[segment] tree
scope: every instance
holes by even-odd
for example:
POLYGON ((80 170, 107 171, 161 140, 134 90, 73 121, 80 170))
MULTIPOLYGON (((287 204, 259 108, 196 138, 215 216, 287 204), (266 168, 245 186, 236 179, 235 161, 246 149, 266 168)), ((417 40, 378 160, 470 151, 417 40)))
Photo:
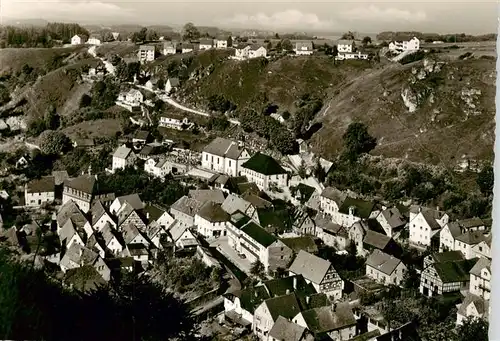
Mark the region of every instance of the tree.
POLYGON ((4 84, 0 84, 0 106, 5 104, 9 102, 11 98, 10 95, 10 93, 8 89, 4 84))
POLYGON ((228 47, 232 47, 233 45, 233 41, 232 36, 229 36, 227 39, 227 45, 228 47))
POLYGON ((182 33, 182 39, 188 41, 197 39, 200 37, 200 33, 197 27, 192 23, 186 23, 183 28, 182 33))
POLYGON ((344 150, 345 155, 351 160, 357 159, 360 155, 364 153, 368 153, 375 148, 376 144, 376 138, 372 137, 368 132, 367 127, 362 123, 356 122, 350 124, 347 129, 343 136, 344 150))
POLYGON ((52 130, 56 130, 60 125, 60 118, 58 114, 57 115, 55 106, 51 105, 47 110, 44 116, 44 120, 46 129, 52 130))
POLYGON ((355 35, 354 32, 348 31, 348 32, 343 34, 341 38, 343 40, 353 40, 355 39, 355 35))
POLYGON ((466 341, 470 340, 479 341, 488 341, 488 332, 489 324, 486 320, 470 316, 463 322, 463 324, 458 327, 457 332, 457 341, 466 341))
POLYGON ((368 45, 372 43, 372 41, 371 37, 367 36, 365 36, 362 41, 363 46, 364 46, 368 45))
POLYGON ((271 41, 270 40, 267 44, 266 48, 268 51, 272 49, 273 46, 271 41))
POLYGON ((87 94, 83 94, 81 98, 79 103, 79 107, 82 108, 88 107, 90 106, 92 102, 92 98, 87 94))
POLYGON ((494 171, 492 166, 490 165, 486 165, 488 166, 483 167, 479 173, 477 175, 476 182, 478 185, 482 193, 488 196, 492 194, 493 190, 494 182, 494 171))
POLYGON ((66 152, 71 149, 71 140, 63 133, 59 131, 47 130, 40 135, 39 139, 40 149, 44 154, 49 155, 58 155, 66 152))
POLYGON ((321 182, 319 183, 324 183, 324 182, 326 179, 326 174, 325 170, 318 159, 317 159, 315 167, 313 172, 315 177, 321 182))
POLYGON ((286 51, 289 52, 293 50, 293 46, 289 39, 283 39, 281 43, 281 48, 286 51))
POLYGON ((307 172, 304 159, 303 161, 302 159, 300 167, 298 169, 298 174, 302 179, 306 179, 307 177, 307 172))
POLYGON ((258 277, 262 277, 264 273, 264 265, 259 261, 261 260, 257 260, 251 264, 251 266, 250 273, 255 276, 258 277))

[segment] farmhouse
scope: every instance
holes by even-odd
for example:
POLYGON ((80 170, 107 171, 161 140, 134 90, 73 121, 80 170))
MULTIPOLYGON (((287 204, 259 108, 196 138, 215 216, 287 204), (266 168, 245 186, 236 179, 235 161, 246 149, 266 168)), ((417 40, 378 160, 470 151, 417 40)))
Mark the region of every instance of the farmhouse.
POLYGON ((255 154, 247 161, 241 165, 241 175, 247 177, 248 181, 256 183, 260 190, 268 190, 274 186, 280 188, 286 187, 288 175, 281 165, 273 158, 259 152, 255 154))
POLYGON ((133 151, 129 148, 124 145, 120 146, 120 148, 119 146, 113 155, 112 162, 112 171, 114 172, 117 170, 126 168, 127 166, 131 166, 135 163, 136 159, 136 157, 133 151))
POLYGON ((25 207, 38 207, 45 203, 52 203, 55 199, 55 180, 53 176, 47 176, 39 179, 33 180, 26 184, 24 193, 25 195, 25 207))
POLYGON ((366 276, 386 285, 401 285, 405 273, 407 269, 400 259, 394 257, 377 249, 375 249, 368 258, 366 262, 366 276))
POLYGON ((294 51, 296 55, 312 55, 313 53, 313 43, 311 42, 298 42, 295 44, 294 51))

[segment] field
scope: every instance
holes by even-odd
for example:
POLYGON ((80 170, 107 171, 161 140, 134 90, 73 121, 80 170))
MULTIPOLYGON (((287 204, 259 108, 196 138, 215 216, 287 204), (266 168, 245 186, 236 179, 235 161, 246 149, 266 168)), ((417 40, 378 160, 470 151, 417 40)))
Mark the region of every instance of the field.
POLYGON ((496 58, 496 42, 492 41, 488 41, 484 42, 475 42, 453 43, 445 43, 439 44, 425 43, 420 46, 425 49, 429 49, 442 50, 446 56, 452 59, 455 59, 464 54, 468 52, 473 53, 475 57, 487 56, 496 58), (450 48, 454 46, 458 46, 460 48, 450 48))
POLYGON ((76 125, 69 127, 65 128, 63 131, 68 137, 73 138, 83 139, 101 137, 111 137, 115 136, 116 132, 121 131, 121 127, 120 120, 116 119, 100 119, 102 120, 90 121, 82 122, 76 125))

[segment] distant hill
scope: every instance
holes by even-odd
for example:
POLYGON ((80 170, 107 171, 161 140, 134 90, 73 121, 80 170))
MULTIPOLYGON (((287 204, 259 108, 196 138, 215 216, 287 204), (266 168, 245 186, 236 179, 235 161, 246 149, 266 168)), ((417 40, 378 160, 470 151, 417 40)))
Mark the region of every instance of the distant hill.
POLYGON ((47 20, 41 19, 23 19, 7 18, 3 17, 2 19, 3 23, 4 26, 11 25, 11 26, 22 27, 30 26, 41 27, 45 26, 49 23, 47 20))

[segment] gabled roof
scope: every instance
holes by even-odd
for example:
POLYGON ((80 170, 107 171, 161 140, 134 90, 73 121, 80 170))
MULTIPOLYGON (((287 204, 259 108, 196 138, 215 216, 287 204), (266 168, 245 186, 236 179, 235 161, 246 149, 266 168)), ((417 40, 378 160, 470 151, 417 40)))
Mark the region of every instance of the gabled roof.
POLYGON ((65 224, 67 220, 71 218, 71 217, 80 216, 79 219, 85 219, 85 217, 77 205, 73 200, 70 200, 61 206, 57 214, 56 218, 57 224, 61 227, 65 224))
POLYGON ((347 237, 348 234, 345 227, 342 226, 333 222, 331 217, 330 215, 319 212, 316 215, 313 220, 315 224, 316 227, 320 228, 325 232, 335 235, 346 237, 347 237))
POLYGON ((354 207, 354 215, 363 219, 368 219, 375 207, 375 203, 371 201, 366 201, 361 199, 357 199, 350 197, 346 197, 342 204, 339 208, 339 212, 345 214, 349 214, 349 208, 354 207))
POLYGON ((454 261, 459 261, 464 259, 464 258, 463 254, 459 251, 448 251, 446 252, 434 253, 429 256, 435 261, 433 262, 440 263, 454 261))
POLYGON ((254 240, 266 248, 271 245, 278 240, 275 236, 269 233, 263 228, 252 221, 250 221, 240 229, 241 231, 248 235, 254 240))
POLYGON ((244 200, 250 203, 256 208, 265 208, 263 209, 272 208, 273 204, 257 195, 256 195, 251 192, 246 192, 240 197, 244 200))
POLYGON ((52 176, 46 176, 44 177, 39 178, 41 179, 36 179, 31 181, 27 184, 26 189, 28 193, 41 193, 54 192, 55 190, 55 178, 52 176))
POLYGON ((65 171, 53 171, 52 174, 55 180, 55 185, 57 186, 64 183, 64 181, 68 179, 69 177, 68 172, 64 170, 65 171))
POLYGON ((188 195, 191 198, 204 203, 210 201, 216 203, 221 204, 225 201, 224 194, 220 189, 215 189, 211 190, 209 189, 207 190, 189 190, 188 195))
POLYGON ((126 159, 129 156, 132 151, 133 150, 129 148, 124 145, 118 147, 116 151, 114 152, 113 157, 122 159, 126 159))
POLYGON ((211 39, 200 39, 199 43, 202 45, 213 45, 213 40, 211 39))
POLYGON ((177 46, 177 42, 169 41, 167 41, 163 43, 165 49, 166 48, 175 48, 177 46))
POLYGON ((464 316, 467 316, 467 309, 471 304, 474 305, 479 314, 483 315, 484 317, 488 317, 489 315, 489 304, 490 304, 489 300, 485 300, 481 297, 474 295, 469 292, 463 300, 458 309, 458 313, 464 316))
POLYGON ((179 79, 174 77, 170 77, 170 79, 169 77, 166 83, 169 83, 171 87, 174 87, 179 86, 180 83, 179 79))
POLYGON ((377 249, 375 249, 370 255, 365 264, 384 273, 385 274, 390 275, 394 272, 401 262, 401 260, 383 252, 377 249))
POLYGON ((106 285, 106 283, 102 277, 92 265, 86 265, 81 267, 68 270, 65 274, 64 281, 71 284, 76 289, 82 291, 87 291, 94 290, 100 286, 106 285))
POLYGON ((280 164, 273 158, 267 155, 258 152, 253 155, 250 159, 241 165, 241 167, 248 169, 267 176, 272 175, 286 174, 286 172, 280 164))
POLYGON ((310 296, 318 293, 312 284, 306 282, 306 281, 302 275, 289 276, 289 277, 273 279, 265 281, 261 285, 265 286, 268 292, 271 297, 275 297, 285 295, 294 292, 299 296, 303 297, 310 296))
POLYGON ((491 260, 487 259, 488 258, 481 257, 472 268, 469 273, 477 276, 482 277, 481 275, 481 271, 485 268, 491 273, 491 260))
POLYGON ((124 203, 128 203, 134 210, 139 210, 144 209, 145 205, 142 201, 139 195, 140 194, 135 193, 133 194, 118 197, 114 200, 117 200, 121 207, 124 203))
POLYGON ((248 209, 251 205, 252 204, 248 202, 234 194, 230 193, 226 198, 222 204, 221 208, 229 214, 233 214, 237 211, 241 211, 242 213, 246 213, 248 209))
POLYGON ((312 51, 313 49, 313 43, 310 41, 306 41, 308 42, 296 42, 295 47, 296 50, 307 51, 312 51))
POLYGON ((206 220, 212 223, 225 222, 229 220, 229 214, 222 209, 221 205, 211 201, 207 201, 200 209, 197 213, 197 215, 206 220))
POLYGON ((462 234, 462 230, 458 222, 450 222, 446 225, 451 234, 453 238, 455 238, 462 234))
POLYGON ((485 226, 485 224, 482 219, 478 218, 479 217, 475 217, 473 218, 465 219, 457 221, 457 222, 461 227, 465 229, 469 229, 471 228, 485 226))
POLYGON ((337 45, 352 45, 354 44, 354 40, 341 40, 343 39, 337 41, 337 45))
POLYGON ((158 219, 166 213, 168 214, 167 210, 155 204, 148 204, 144 207, 144 211, 148 214, 149 214, 149 219, 148 217, 149 222, 158 220, 158 219))
POLYGON ((300 274, 306 279, 316 284, 320 284, 324 278, 326 274, 332 265, 329 261, 316 256, 309 253, 305 251, 301 250, 296 257, 289 269, 289 271, 295 274, 300 274))
POLYGON ((117 232, 117 231, 113 229, 109 223, 107 223, 101 230, 101 234, 104 241, 106 247, 108 246, 111 241, 115 238, 120 243, 123 248, 124 246, 124 242, 121 237, 117 232))
POLYGON ((318 252, 318 248, 314 240, 311 236, 301 236, 303 237, 286 238, 282 238, 281 241, 295 252, 300 252, 300 250, 304 250, 304 251, 312 253, 316 253, 318 252))
POLYGON ((130 244, 133 240, 135 238, 139 235, 141 234, 139 230, 136 225, 131 223, 124 226, 123 227, 122 233, 123 239, 126 244, 130 244))
POLYGON ((181 238, 184 233, 188 230, 188 227, 183 224, 180 224, 180 223, 176 221, 170 229, 169 232, 173 241, 175 242, 180 238, 181 238))
POLYGON ((261 48, 264 48, 265 50, 265 47, 261 45, 257 44, 254 44, 250 46, 250 50, 255 51, 261 48))
POLYGON ((406 223, 406 221, 403 216, 400 212, 397 207, 391 207, 381 212, 382 215, 390 226, 392 227, 390 228, 396 228, 404 226, 406 223))
POLYGON ((295 293, 290 294, 267 299, 265 303, 274 321, 276 321, 279 316, 282 316, 286 318, 291 319, 297 315, 301 311, 300 306, 295 293))
POLYGON ((464 282, 469 281, 470 277, 469 273, 472 268, 476 262, 477 258, 473 259, 438 263, 434 263, 433 265, 439 277, 443 283, 464 282))
POLYGON ((92 195, 94 192, 96 182, 96 178, 94 176, 88 175, 82 175, 78 177, 71 180, 66 180, 65 183, 65 187, 68 187, 81 192, 92 195))
POLYGON ((381 250, 384 250, 387 246, 391 240, 391 238, 386 235, 381 234, 371 230, 368 230, 363 240, 363 243, 374 247, 381 250))
POLYGON ((106 209, 100 200, 96 200, 93 204, 91 208, 91 224, 93 225, 99 221, 99 220, 103 215, 108 213, 106 209))
POLYGON ((194 217, 204 203, 188 197, 189 196, 183 196, 173 204, 172 203, 171 209, 173 209, 179 211, 192 217, 194 217))
POLYGON ((150 134, 149 131, 147 131, 141 130, 136 132, 133 138, 138 140, 142 140, 146 141, 148 138, 150 134))
POLYGON ((342 304, 335 304, 334 307, 328 306, 307 310, 302 312, 302 315, 307 325, 309 330, 315 334, 322 334, 356 325, 356 320, 351 308, 347 302, 342 304))
POLYGON ((141 45, 139 49, 142 50, 146 50, 153 51, 155 50, 155 46, 151 45, 141 45))
POLYGON ((290 321, 282 316, 279 316, 268 335, 277 340, 284 341, 301 341, 303 335, 304 335, 306 328, 300 326, 290 321))
POLYGON ((228 139, 217 137, 209 144, 205 147, 203 151, 207 153, 223 157, 229 158, 233 160, 237 160, 240 156, 243 150, 239 149, 237 142, 228 139))
POLYGON ((266 299, 271 298, 264 286, 258 286, 256 287, 250 287, 240 291, 234 293, 235 296, 239 297, 240 301, 241 307, 247 311, 253 314, 256 308, 266 299))
POLYGON ((475 245, 486 239, 485 231, 479 230, 475 231, 470 231, 460 235, 456 238, 456 240, 466 244, 469 245, 475 245))

